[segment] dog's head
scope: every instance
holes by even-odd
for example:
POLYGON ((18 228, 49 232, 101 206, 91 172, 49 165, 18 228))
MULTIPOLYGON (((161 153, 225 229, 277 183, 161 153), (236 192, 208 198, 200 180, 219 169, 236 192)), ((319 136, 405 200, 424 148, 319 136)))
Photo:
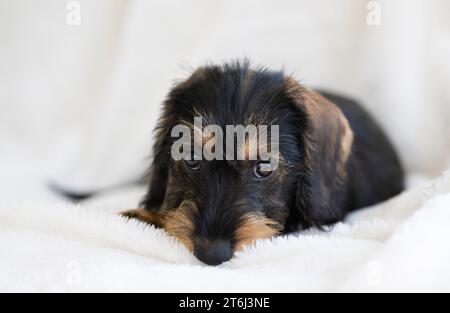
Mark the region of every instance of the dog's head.
POLYGON ((190 78, 178 84, 173 88, 164 104, 164 111, 157 128, 150 177, 150 188, 141 205, 148 211, 154 213, 150 222, 163 228, 182 242, 194 253, 197 258, 207 264, 216 265, 230 259, 235 251, 257 239, 267 238, 291 231, 299 224, 305 227, 329 223, 339 219, 342 213, 335 208, 334 191, 340 187, 346 176, 346 162, 352 146, 352 134, 347 121, 339 109, 320 95, 304 88, 296 81, 280 72, 274 72, 263 69, 250 69, 247 64, 234 64, 221 67, 213 66, 201 68, 194 72, 190 78), (225 131, 228 126, 266 126, 269 145, 270 158, 263 158, 259 148, 251 157, 250 148, 261 144, 257 139, 262 137, 248 132, 242 140, 233 137, 231 142, 234 149, 231 155, 225 141, 219 141, 217 133, 207 129, 209 125, 216 125, 225 131), (177 158, 173 156, 174 146, 180 138, 180 133, 173 128, 182 125, 192 136, 188 141, 193 147, 188 153, 188 157, 177 158), (208 160, 195 156, 195 146, 201 149, 208 145, 215 154, 224 157, 208 160), (273 125, 278 127, 277 139, 271 131, 273 125), (203 119, 200 125, 194 122, 195 117, 203 119))

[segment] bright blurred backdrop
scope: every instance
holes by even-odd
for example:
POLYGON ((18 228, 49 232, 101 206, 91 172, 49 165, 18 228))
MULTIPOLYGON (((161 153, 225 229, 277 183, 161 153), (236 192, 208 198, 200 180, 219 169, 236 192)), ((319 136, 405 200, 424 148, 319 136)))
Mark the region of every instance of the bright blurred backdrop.
POLYGON ((355 0, 230 0, 224 1, 196 0, 183 1, 179 0, 86 0, 74 1, 80 8, 80 26, 68 23, 74 8, 66 6, 72 1, 54 0, 0 0, 0 200, 20 200, 51 199, 56 197, 48 188, 49 181, 79 192, 104 188, 136 179, 147 167, 151 144, 151 132, 157 119, 161 103, 175 80, 185 77, 198 65, 247 57, 256 65, 263 65, 291 73, 307 86, 331 89, 358 98, 384 127, 394 142, 409 173, 425 178, 439 175, 450 163, 450 2, 443 0, 381 0, 374 3, 380 7, 380 26, 367 22, 373 13, 373 1, 355 0))

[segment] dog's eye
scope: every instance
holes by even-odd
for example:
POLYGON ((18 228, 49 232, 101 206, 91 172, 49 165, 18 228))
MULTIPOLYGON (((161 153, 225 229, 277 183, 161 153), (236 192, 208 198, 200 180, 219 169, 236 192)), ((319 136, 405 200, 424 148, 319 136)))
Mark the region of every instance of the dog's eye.
POLYGON ((271 175, 273 171, 272 172, 272 167, 270 162, 261 162, 257 164, 256 164, 254 168, 254 173, 257 178, 265 178, 271 175))
POLYGON ((200 167, 200 162, 196 160, 184 160, 185 163, 187 167, 188 167, 193 170, 198 170, 200 167))

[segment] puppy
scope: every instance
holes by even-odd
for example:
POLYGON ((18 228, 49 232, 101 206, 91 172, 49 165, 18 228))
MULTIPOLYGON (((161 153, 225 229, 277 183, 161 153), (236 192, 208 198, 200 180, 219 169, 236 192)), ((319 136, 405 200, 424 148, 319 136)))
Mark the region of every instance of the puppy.
MULTIPOLYGON (((392 145, 377 123, 354 101, 329 93, 313 91, 300 85, 295 79, 280 72, 260 68, 252 69, 248 63, 234 63, 221 66, 207 66, 198 69, 186 80, 176 85, 169 94, 164 104, 162 116, 156 129, 156 140, 153 150, 153 160, 149 174, 149 187, 139 209, 122 213, 127 217, 136 218, 164 229, 171 235, 179 239, 202 262, 209 265, 218 265, 232 258, 234 252, 258 239, 268 238, 311 227, 319 227, 341 221, 348 212, 383 201, 400 193, 403 189, 403 170, 392 145), (194 127, 194 117, 201 117, 203 121, 225 128, 229 125, 278 125, 279 133, 277 140, 278 154, 272 156, 276 161, 261 158, 258 153, 252 160, 246 152, 243 159, 231 159, 199 160, 194 158, 174 159, 172 145, 176 142, 172 130, 176 125, 185 125, 193 134, 204 129, 205 125, 194 127)), ((232 140, 237 151, 247 151, 252 137, 247 134, 244 141, 232 140)), ((203 132, 201 145, 215 137, 203 132)))

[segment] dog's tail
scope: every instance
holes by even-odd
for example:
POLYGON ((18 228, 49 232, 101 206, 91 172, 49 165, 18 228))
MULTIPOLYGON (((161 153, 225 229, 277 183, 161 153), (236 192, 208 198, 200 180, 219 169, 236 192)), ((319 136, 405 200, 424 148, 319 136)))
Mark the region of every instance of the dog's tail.
POLYGON ((121 183, 103 188, 95 190, 82 190, 84 191, 76 190, 71 190, 71 188, 67 188, 51 181, 48 185, 48 188, 53 192, 72 202, 80 202, 103 193, 109 192, 121 189, 125 187, 142 186, 146 183, 144 178, 140 178, 127 182, 121 183))

